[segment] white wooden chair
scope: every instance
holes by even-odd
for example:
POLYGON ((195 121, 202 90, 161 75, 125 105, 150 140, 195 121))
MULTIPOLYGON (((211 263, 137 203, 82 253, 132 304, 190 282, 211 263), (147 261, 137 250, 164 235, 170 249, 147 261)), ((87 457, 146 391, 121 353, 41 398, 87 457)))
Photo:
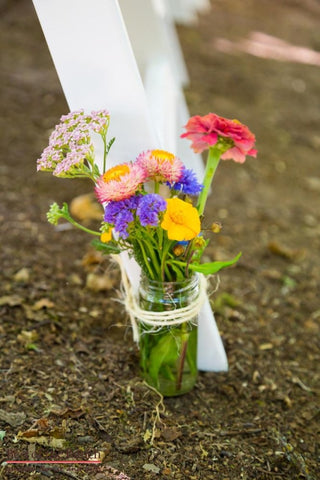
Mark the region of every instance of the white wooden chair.
MULTIPOLYGON (((133 45, 130 41, 130 18, 137 13, 130 12, 127 0, 120 0, 125 14, 128 30, 117 0, 47 0, 32 0, 37 13, 70 110, 83 108, 87 111, 104 108, 109 109, 111 116, 110 137, 115 135, 116 139, 108 157, 109 165, 133 160, 143 150, 162 147, 179 154, 188 165, 199 171, 202 167, 185 142, 178 146, 177 139, 181 133, 177 131, 177 124, 183 125, 188 116, 187 110, 181 87, 186 79, 183 70, 183 63, 180 58, 180 67, 175 70, 173 57, 178 58, 179 54, 177 48, 174 54, 169 52, 171 43, 166 36, 159 9, 149 10, 148 14, 152 21, 158 36, 153 49, 140 53, 142 39, 133 34, 133 45), (181 148, 185 148, 185 154, 180 154, 181 148), (135 52, 139 61, 139 68, 135 56, 135 52)), ((198 365, 200 370, 223 371, 228 370, 228 363, 224 349, 208 299, 199 315, 198 365)), ((137 267, 133 262, 126 260, 126 267, 129 278, 136 279, 137 267)))

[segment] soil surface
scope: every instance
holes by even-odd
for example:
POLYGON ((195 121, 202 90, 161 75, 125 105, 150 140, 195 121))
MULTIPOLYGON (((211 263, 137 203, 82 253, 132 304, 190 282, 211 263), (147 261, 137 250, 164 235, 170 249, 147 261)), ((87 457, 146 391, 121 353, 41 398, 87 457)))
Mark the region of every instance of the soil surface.
POLYGON ((211 258, 229 258, 242 249, 243 255, 237 266, 221 272, 219 289, 211 299, 230 365, 228 373, 201 373, 193 392, 177 398, 163 399, 139 378, 138 352, 132 340, 128 319, 117 299, 120 281, 117 269, 91 249, 89 236, 74 229, 55 228, 45 220, 50 203, 68 201, 92 188, 86 182, 63 180, 35 171, 35 163, 47 141, 50 130, 68 109, 31 1, 1 1, 0 33, 2 49, 1 98, 0 230, 1 234, 0 335, 0 465, 0 479, 139 479, 237 480, 241 479, 286 480, 319 478, 319 388, 320 180, 319 157, 320 88, 318 59, 320 50, 320 3, 316 0, 213 0, 211 12, 201 16, 196 26, 179 26, 179 34, 191 80, 186 95, 191 114, 206 114, 209 110, 230 118, 238 118, 257 135, 258 159, 249 158, 244 165, 224 161, 218 171, 206 214, 223 225, 222 233, 213 236, 207 255, 211 258), (9 464, 4 462, 21 460, 86 461, 96 454, 101 464, 9 464), (268 37, 252 37, 255 31, 283 40, 285 48, 268 37), (294 47, 310 48, 312 54, 294 47))

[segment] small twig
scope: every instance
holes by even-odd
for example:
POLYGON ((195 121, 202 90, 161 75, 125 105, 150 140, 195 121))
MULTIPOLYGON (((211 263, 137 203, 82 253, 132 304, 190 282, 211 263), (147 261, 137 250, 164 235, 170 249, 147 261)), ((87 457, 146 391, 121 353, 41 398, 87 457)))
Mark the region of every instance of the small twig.
POLYGON ((282 476, 286 474, 284 473, 274 472, 270 471, 260 468, 256 467, 255 469, 260 472, 270 475, 282 476))
POLYGON ((312 392, 312 389, 304 384, 297 376, 295 376, 291 378, 292 383, 293 383, 297 385, 303 390, 307 392, 312 392))
POLYGON ((197 432, 192 432, 191 435, 196 435, 200 433, 203 435, 213 437, 222 437, 240 435, 248 434, 251 435, 258 434, 262 432, 262 429, 249 429, 247 430, 238 430, 222 431, 214 433, 212 432, 201 432, 195 431, 197 432))
POLYGON ((258 434, 262 432, 262 429, 257 428, 257 429, 240 430, 236 430, 224 431, 219 432, 219 436, 230 436, 248 434, 258 434))
POLYGON ((7 466, 7 463, 4 461, 0 466, 1 466, 0 471, 0 480, 2 477, 2 475, 4 471, 6 466, 7 466))

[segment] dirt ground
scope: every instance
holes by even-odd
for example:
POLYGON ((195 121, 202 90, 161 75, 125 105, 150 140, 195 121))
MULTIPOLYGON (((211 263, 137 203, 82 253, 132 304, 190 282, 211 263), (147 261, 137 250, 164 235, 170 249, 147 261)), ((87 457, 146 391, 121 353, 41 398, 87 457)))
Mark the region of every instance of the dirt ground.
POLYGON ((206 215, 224 224, 221 235, 212 237, 209 258, 228 258, 242 249, 243 255, 237 266, 221 272, 219 291, 211 298, 231 369, 226 373, 201 373, 194 391, 179 398, 163 399, 139 378, 138 355, 120 302, 116 302, 120 276, 109 261, 92 252, 87 234, 71 229, 55 229, 47 223, 45 214, 52 201, 68 201, 92 188, 86 182, 57 179, 35 171, 35 161, 47 143, 49 131, 68 110, 31 1, 9 0, 0 2, 1 74, 1 97, 0 230, 1 234, 0 333, 0 479, 91 479, 286 480, 319 478, 319 391, 320 177, 319 158, 320 142, 320 73, 318 65, 304 64, 293 46, 303 47, 320 52, 320 3, 316 0, 213 0, 211 12, 201 17, 197 26, 179 26, 179 33, 191 81, 185 94, 192 114, 212 112, 245 122, 257 136, 258 159, 250 159, 243 165, 226 162, 219 167, 206 215), (252 55, 239 49, 254 31, 271 35, 291 44, 279 60, 252 55), (97 454, 103 463, 90 465, 6 464, 10 460, 86 461, 97 454), (230 53, 217 47, 228 44, 230 53))

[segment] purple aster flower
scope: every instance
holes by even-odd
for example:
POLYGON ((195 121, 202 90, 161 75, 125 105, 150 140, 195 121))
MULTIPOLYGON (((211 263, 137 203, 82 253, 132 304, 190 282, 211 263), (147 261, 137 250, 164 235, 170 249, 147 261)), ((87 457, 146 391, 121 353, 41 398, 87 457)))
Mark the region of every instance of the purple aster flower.
POLYGON ((128 233, 127 228, 129 223, 134 220, 133 212, 137 209, 141 195, 134 195, 126 199, 118 201, 111 201, 106 205, 105 210, 104 221, 110 224, 114 225, 115 231, 119 234, 121 238, 127 238, 129 234, 128 233))
POLYGON ((125 239, 129 236, 128 227, 129 223, 133 221, 134 219, 133 213, 129 210, 122 210, 117 216, 114 225, 115 232, 119 233, 119 236, 124 239, 125 239))
POLYGON ((104 221, 110 224, 114 224, 118 215, 124 207, 124 200, 120 201, 111 201, 106 205, 105 210, 104 221))
POLYGON ((104 221, 111 224, 115 224, 116 219, 120 212, 124 210, 135 211, 138 205, 141 195, 134 195, 126 199, 117 201, 111 201, 106 205, 105 210, 104 221))
POLYGON ((165 210, 167 206, 166 202, 160 195, 156 194, 148 194, 144 196, 141 196, 137 210, 137 216, 139 217, 141 225, 144 226, 150 225, 151 226, 157 226, 159 221, 159 213, 165 210))
POLYGON ((182 176, 179 181, 172 184, 167 183, 171 189, 184 193, 188 195, 196 195, 200 193, 204 186, 198 182, 195 172, 191 169, 187 169, 184 167, 182 171, 182 176))

